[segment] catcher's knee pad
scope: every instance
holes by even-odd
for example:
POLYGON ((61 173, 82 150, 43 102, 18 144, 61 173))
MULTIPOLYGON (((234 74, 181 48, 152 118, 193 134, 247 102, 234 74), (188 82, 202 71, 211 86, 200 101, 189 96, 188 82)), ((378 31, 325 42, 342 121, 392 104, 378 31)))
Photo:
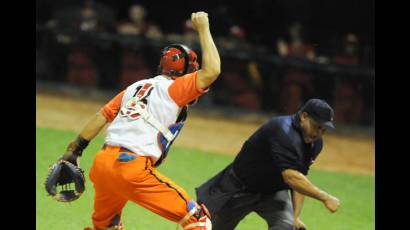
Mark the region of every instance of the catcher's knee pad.
POLYGON ((198 228, 202 230, 212 230, 212 224, 210 220, 210 215, 207 209, 203 204, 199 205, 194 202, 193 200, 189 202, 187 206, 188 212, 182 219, 179 223, 180 224, 187 230, 190 229, 198 229, 198 228), (195 221, 194 222, 190 221, 191 217, 194 217, 195 221))

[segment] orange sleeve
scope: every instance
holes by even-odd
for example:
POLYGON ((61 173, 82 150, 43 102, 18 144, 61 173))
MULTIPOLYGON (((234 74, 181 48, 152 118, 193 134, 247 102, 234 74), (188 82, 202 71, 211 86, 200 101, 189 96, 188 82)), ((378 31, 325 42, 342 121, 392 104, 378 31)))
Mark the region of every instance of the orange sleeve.
POLYGON ((117 115, 120 109, 123 96, 124 96, 125 90, 123 91, 117 95, 106 104, 102 107, 100 111, 109 122, 112 122, 117 115))
POLYGON ((195 72, 188 74, 178 78, 172 83, 168 89, 169 94, 170 96, 175 102, 178 106, 182 107, 200 96, 204 93, 208 91, 208 89, 204 90, 197 87, 197 85, 196 80, 198 76, 198 72, 196 70, 195 72))

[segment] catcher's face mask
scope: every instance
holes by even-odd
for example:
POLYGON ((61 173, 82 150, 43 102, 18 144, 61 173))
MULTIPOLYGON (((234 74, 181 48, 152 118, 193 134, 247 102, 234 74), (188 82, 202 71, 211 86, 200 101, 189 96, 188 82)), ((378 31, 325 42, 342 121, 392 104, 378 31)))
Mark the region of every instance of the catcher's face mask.
POLYGON ((190 73, 197 71, 199 69, 199 65, 197 61, 197 54, 192 50, 186 46, 181 44, 173 44, 168 46, 163 49, 162 54, 160 61, 159 70, 160 73, 171 77, 175 79, 177 77, 190 73))

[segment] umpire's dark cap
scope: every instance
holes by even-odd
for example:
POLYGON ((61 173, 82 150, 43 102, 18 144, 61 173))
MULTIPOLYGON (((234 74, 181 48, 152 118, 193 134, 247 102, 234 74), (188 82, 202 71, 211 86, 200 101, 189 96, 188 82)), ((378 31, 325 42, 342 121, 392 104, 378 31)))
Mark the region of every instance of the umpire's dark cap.
POLYGON ((308 113, 313 119, 316 122, 329 128, 335 128, 335 127, 332 121, 333 121, 334 111, 324 100, 318 99, 309 99, 302 107, 300 111, 308 113))

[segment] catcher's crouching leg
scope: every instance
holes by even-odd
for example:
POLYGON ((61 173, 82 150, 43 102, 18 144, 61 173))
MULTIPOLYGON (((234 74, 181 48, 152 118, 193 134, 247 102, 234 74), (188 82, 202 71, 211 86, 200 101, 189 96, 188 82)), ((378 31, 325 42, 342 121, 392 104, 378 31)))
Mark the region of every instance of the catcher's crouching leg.
POLYGON ((84 230, 124 230, 124 228, 122 224, 121 224, 119 225, 118 225, 110 227, 103 229, 96 229, 89 227, 84 228, 84 230))
POLYGON ((204 204, 199 205, 195 202, 194 201, 190 201, 187 207, 188 211, 188 212, 185 217, 182 218, 179 222, 183 227, 184 229, 189 230, 212 230, 212 224, 210 220, 211 217, 209 212, 205 206, 204 204))
MULTIPOLYGON (((112 226, 114 227, 110 227, 105 229, 100 229, 103 230, 121 230, 125 229, 121 226, 112 226)), ((83 229, 86 230, 96 230, 98 229, 94 229, 90 227, 86 227, 86 228, 83 229)))
POLYGON ((93 228, 89 227, 83 229, 85 230, 124 230, 124 226, 121 220, 120 215, 116 215, 113 220, 109 227, 107 228, 99 229, 101 228, 93 228))
POLYGON ((122 225, 118 226, 115 226, 104 229, 94 229, 90 227, 87 227, 83 229, 85 230, 122 230, 124 229, 122 225))

